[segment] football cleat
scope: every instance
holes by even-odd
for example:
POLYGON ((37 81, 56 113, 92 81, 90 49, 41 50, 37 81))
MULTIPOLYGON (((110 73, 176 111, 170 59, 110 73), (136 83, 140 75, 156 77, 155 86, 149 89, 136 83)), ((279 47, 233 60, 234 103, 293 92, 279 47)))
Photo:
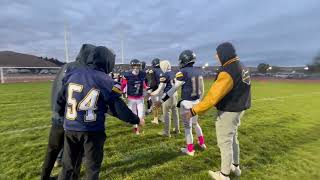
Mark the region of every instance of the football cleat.
POLYGON ((166 137, 170 138, 171 136, 171 135, 163 132, 159 132, 158 135, 165 137, 166 137))
POLYGON ((190 156, 194 156, 195 151, 194 150, 190 152, 190 151, 187 150, 187 148, 181 148, 181 152, 185 154, 190 156))
POLYGON ((202 148, 200 149, 206 150, 207 148, 208 147, 204 144, 200 145, 200 144, 198 145, 202 148))
POLYGON ((236 166, 232 164, 230 168, 231 172, 235 174, 236 176, 240 176, 241 174, 241 170, 239 166, 236 167, 236 166))
POLYGON ((220 171, 212 172, 214 171, 209 170, 208 172, 210 177, 215 180, 229 180, 231 179, 227 176, 224 176, 223 173, 222 175, 220 171))

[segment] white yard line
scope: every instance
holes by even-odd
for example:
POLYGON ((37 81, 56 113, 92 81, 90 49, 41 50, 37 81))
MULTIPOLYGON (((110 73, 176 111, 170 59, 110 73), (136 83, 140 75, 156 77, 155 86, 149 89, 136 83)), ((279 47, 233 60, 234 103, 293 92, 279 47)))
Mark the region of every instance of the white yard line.
MULTIPOLYGON (((251 101, 273 101, 283 99, 295 97, 303 97, 313 95, 320 94, 320 92, 310 92, 312 93, 304 94, 299 94, 288 96, 282 96, 266 98, 254 99, 251 101)), ((47 126, 38 126, 30 128, 21 129, 15 130, 11 130, 3 132, 0 133, 0 135, 8 135, 16 133, 26 132, 36 130, 41 130, 50 127, 50 125, 45 125, 47 126)))
POLYGON ((23 132, 33 131, 36 130, 40 130, 45 129, 50 127, 50 125, 47 125, 43 126, 38 126, 30 128, 20 129, 7 131, 0 133, 0 135, 6 135, 15 134, 23 132))
POLYGON ((288 98, 297 97, 304 97, 313 95, 318 94, 320 94, 320 92, 310 92, 312 93, 298 94, 287 96, 285 96, 271 97, 256 99, 251 100, 254 101, 271 101, 284 99, 288 98))

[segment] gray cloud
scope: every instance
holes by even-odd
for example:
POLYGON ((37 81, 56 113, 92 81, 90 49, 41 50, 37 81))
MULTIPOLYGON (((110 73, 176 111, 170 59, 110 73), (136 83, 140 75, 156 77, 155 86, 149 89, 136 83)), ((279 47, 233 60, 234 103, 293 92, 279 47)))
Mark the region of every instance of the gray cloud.
POLYGON ((0 50, 10 50, 44 56, 55 57, 64 60, 64 23, 68 23, 70 59, 75 58, 82 43, 92 43, 98 45, 105 45, 114 49, 118 59, 121 51, 120 39, 124 39, 124 48, 126 62, 133 58, 139 58, 149 62, 154 57, 159 57, 171 60, 175 64, 178 56, 181 51, 188 48, 195 50, 200 65, 207 62, 214 65, 213 55, 218 44, 224 41, 232 41, 235 45, 242 60, 249 65, 256 65, 261 62, 265 62, 277 65, 302 65, 310 62, 312 58, 320 49, 318 45, 320 23, 318 22, 320 2, 316 0, 253 1, 249 0, 236 1, 228 0, 204 1, 192 0, 184 1, 180 0, 166 1, 155 0, 151 1, 104 1, 100 0, 86 1, 65 1, 61 0, 51 1, 34 0, 26 1, 15 1, 3 0, 0 13, 0 50))

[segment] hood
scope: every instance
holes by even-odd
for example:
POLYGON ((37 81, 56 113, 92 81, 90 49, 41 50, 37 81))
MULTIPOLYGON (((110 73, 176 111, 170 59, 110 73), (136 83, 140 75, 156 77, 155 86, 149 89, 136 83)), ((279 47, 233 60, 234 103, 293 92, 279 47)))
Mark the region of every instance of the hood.
POLYGON ((108 73, 112 72, 113 69, 115 64, 115 54, 113 50, 103 46, 96 46, 90 53, 85 64, 92 68, 96 70, 102 71, 108 74, 108 73))
POLYGON ((164 61, 160 61, 160 67, 161 69, 164 73, 170 71, 171 69, 171 65, 169 61, 167 60, 162 60, 164 61))
POLYGON ((88 57, 91 52, 91 51, 95 50, 93 49, 97 47, 91 44, 83 44, 81 48, 79 53, 78 54, 77 59, 76 57, 76 62, 78 62, 84 65, 87 65, 87 61, 88 57))
POLYGON ((237 57, 236 51, 233 45, 230 42, 226 42, 221 44, 216 48, 217 53, 221 63, 221 65, 225 64, 227 61, 236 57, 237 57))

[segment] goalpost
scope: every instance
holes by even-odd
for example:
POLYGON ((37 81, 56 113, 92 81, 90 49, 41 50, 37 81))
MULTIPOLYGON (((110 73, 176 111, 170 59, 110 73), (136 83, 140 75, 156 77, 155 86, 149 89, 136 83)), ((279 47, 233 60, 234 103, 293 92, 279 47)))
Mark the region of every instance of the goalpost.
POLYGON ((1 84, 7 83, 20 82, 32 82, 49 81, 54 79, 60 68, 61 67, 0 67, 0 74, 1 84))

